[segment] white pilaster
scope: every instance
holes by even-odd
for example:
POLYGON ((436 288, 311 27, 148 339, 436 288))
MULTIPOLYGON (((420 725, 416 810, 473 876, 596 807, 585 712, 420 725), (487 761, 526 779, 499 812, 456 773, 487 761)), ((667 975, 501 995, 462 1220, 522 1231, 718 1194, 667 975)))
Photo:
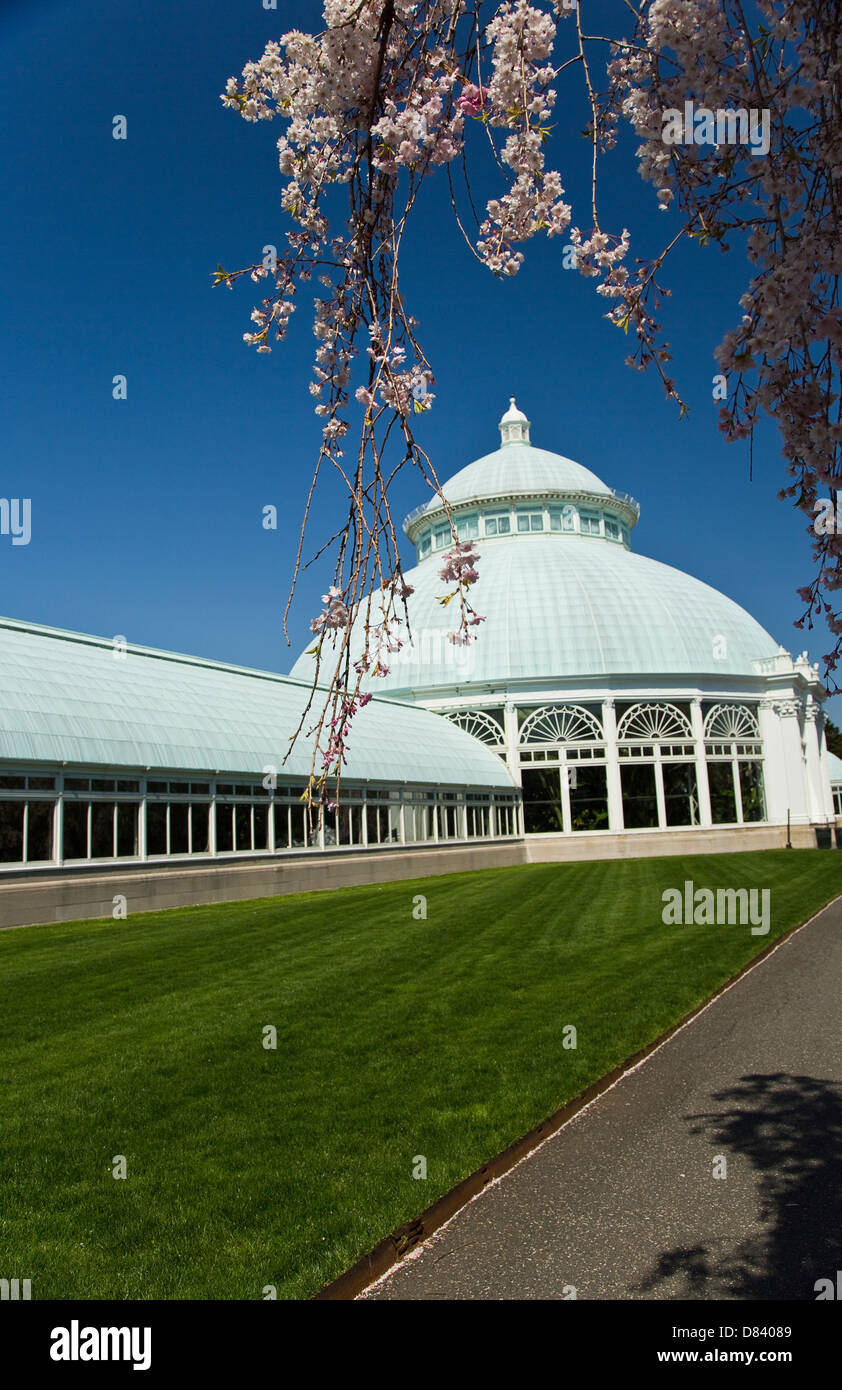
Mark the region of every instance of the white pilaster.
POLYGON ((704 728, 701 699, 697 697, 690 701, 691 724, 696 752, 695 759, 699 807, 700 827, 712 827, 712 817, 705 747, 704 728))
POLYGON ((610 831, 618 832, 624 829, 621 782, 617 740, 617 725, 614 699, 607 699, 602 702, 602 719, 605 737, 607 789, 609 820, 610 831))

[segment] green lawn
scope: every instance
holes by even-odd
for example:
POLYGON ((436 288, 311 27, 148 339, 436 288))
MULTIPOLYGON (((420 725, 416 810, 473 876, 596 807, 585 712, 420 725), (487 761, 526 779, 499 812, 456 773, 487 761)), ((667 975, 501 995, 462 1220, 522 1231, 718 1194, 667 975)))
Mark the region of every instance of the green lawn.
POLYGON ((261 1298, 265 1284, 287 1299, 308 1296, 455 1183, 683 1016, 780 934, 842 891, 842 855, 817 851, 778 852, 520 867, 350 890, 0 932, 0 1275, 32 1280, 32 1298, 261 1298), (663 926, 661 892, 687 879, 702 887, 771 887, 772 931, 763 938, 740 926, 663 926), (412 919, 412 899, 421 892, 429 899, 427 921, 412 919), (414 1156, 427 1156, 427 1181, 412 1179, 414 1156), (577 1026, 577 1050, 562 1047, 562 1028, 577 1026), (277 1027, 277 1051, 262 1047, 264 1026, 277 1027), (126 1156, 127 1179, 112 1177, 113 1156, 126 1156))

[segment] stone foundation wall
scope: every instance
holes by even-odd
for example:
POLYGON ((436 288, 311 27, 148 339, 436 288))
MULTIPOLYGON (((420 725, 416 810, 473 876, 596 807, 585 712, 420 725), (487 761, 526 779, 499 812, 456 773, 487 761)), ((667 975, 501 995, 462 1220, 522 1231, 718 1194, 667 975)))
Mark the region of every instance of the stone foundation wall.
POLYGON ((526 863, 524 841, 500 841, 447 846, 403 847, 381 852, 330 851, 289 857, 206 864, 155 864, 93 869, 89 866, 75 870, 59 869, 0 877, 0 927, 82 920, 112 916, 115 895, 124 895, 128 914, 219 902, 235 901, 425 877, 526 863))
MULTIPOLYGON (((206 864, 178 863, 37 871, 31 875, 18 871, 0 878, 0 928, 112 917, 115 895, 124 895, 128 914, 166 909, 429 877, 520 864, 736 852, 785 848, 787 827, 765 826, 710 829, 530 836, 526 840, 418 847, 404 846, 385 851, 330 851, 326 853, 206 864)), ((816 828, 802 825, 791 829, 794 848, 817 848, 816 828)))

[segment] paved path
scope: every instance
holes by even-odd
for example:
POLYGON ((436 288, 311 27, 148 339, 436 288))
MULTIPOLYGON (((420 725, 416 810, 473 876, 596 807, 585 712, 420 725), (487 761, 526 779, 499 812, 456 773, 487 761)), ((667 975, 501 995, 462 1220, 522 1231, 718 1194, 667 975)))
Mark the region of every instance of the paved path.
POLYGON ((579 1299, 815 1299, 815 1280, 834 1277, 842 1262, 842 902, 826 909, 650 1057, 462 1211, 424 1246, 364 1296, 382 1299, 561 1299, 572 1285, 579 1299), (727 1179, 713 1179, 715 1156, 727 1159, 727 1179))

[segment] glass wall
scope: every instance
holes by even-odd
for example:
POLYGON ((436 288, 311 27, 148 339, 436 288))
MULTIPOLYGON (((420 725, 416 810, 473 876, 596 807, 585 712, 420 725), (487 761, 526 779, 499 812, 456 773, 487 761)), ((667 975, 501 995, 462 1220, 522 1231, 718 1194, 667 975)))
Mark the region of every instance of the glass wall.
POLYGON ((303 785, 285 785, 269 792, 259 782, 194 781, 55 774, 51 776, 0 771, 0 866, 249 854, 256 855, 326 848, 367 849, 427 841, 444 842, 520 835, 517 793, 416 790, 405 788, 342 787, 339 807, 325 816, 322 827, 312 823, 302 799, 303 785))

